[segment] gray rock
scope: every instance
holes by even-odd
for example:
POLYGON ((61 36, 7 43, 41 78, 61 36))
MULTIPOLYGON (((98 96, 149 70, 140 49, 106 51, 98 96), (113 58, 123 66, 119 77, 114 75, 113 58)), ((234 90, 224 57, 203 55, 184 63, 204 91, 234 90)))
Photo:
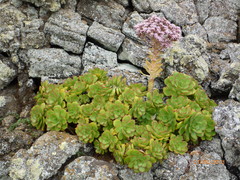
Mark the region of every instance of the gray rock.
POLYGON ((120 31, 109 28, 102 25, 95 21, 90 27, 87 33, 88 36, 96 41, 108 50, 115 52, 117 52, 123 41, 125 37, 125 35, 120 32, 120 31))
POLYGON ((131 84, 140 83, 146 86, 147 86, 148 78, 148 77, 139 71, 133 70, 133 68, 129 69, 129 65, 126 69, 122 69, 122 65, 121 65, 117 67, 112 69, 108 69, 108 74, 110 77, 115 76, 122 76, 127 79, 126 80, 128 85, 131 84))
POLYGON ((191 159, 189 154, 182 155, 178 155, 171 153, 169 153, 168 158, 165 160, 163 162, 160 166, 159 165, 155 171, 155 174, 158 180, 159 179, 171 180, 174 179, 179 179, 180 176, 185 174, 187 170, 189 167, 189 163, 190 159, 191 159))
POLYGON ((66 133, 60 132, 56 132, 52 131, 45 134, 36 140, 30 149, 26 150, 21 149, 13 156, 11 160, 11 164, 9 168, 9 174, 11 178, 16 179, 22 179, 29 180, 38 179, 40 180, 49 178, 55 174, 66 161, 68 158, 77 153, 82 144, 78 141, 77 136, 70 135, 66 133))
POLYGON ((203 39, 207 41, 208 39, 207 33, 205 29, 204 29, 200 23, 195 23, 197 24, 187 25, 183 26, 182 28, 182 32, 183 32, 185 36, 190 35, 190 34, 198 36, 203 39))
POLYGON ((88 156, 83 156, 76 159, 66 166, 63 177, 60 179, 65 180, 77 180, 75 179, 82 180, 87 180, 85 179, 92 180, 112 180, 112 179, 116 180, 120 179, 117 176, 117 170, 114 165, 114 164, 106 162, 107 161, 98 160, 92 157, 88 156))
POLYGON ((220 73, 220 77, 217 81, 212 83, 211 85, 212 89, 217 90, 215 91, 225 92, 229 92, 232 88, 232 87, 235 82, 239 77, 240 69, 240 62, 235 62, 228 64, 220 73))
POLYGON ((38 7, 41 7, 48 11, 55 12, 59 10, 61 8, 62 4, 65 4, 65 1, 57 0, 47 0, 49 1, 41 0, 23 0, 23 1, 32 3, 33 4, 38 7))
POLYGON ((151 12, 151 8, 148 0, 132 0, 132 4, 135 10, 137 10, 139 12, 149 12, 147 13, 151 12))
POLYGON ((193 35, 189 35, 185 37, 184 37, 179 41, 175 43, 172 47, 167 50, 165 54, 163 54, 163 60, 165 77, 169 76, 172 72, 176 71, 185 73, 190 75, 200 82, 202 82, 208 77, 209 69, 207 62, 206 45, 207 45, 205 41, 197 36, 193 35))
POLYGON ((233 86, 230 92, 228 97, 234 99, 234 98, 238 100, 240 103, 240 76, 235 82, 233 85, 233 86))
MULTIPOLYGON (((16 77, 17 73, 16 69, 12 68, 12 67, 5 63, 4 64, 2 60, 1 60, 3 57, 0 56, 1 59, 0 59, 0 90, 4 88, 9 84, 10 84, 15 77, 16 77)), ((10 61, 10 60, 11 59, 7 60, 10 61)), ((4 59, 6 59, 5 57, 4 59)))
POLYGON ((132 40, 126 37, 121 47, 119 52, 118 57, 121 60, 126 60, 137 66, 142 67, 143 67, 147 58, 147 54, 149 50, 149 48, 148 47, 135 42, 132 40))
POLYGON ((222 146, 224 150, 224 156, 227 164, 231 167, 231 166, 239 168, 238 169, 239 172, 240 170, 240 155, 239 157, 240 144, 240 103, 232 100, 228 100, 220 103, 218 107, 216 107, 213 113, 213 118, 216 123, 215 131, 218 133, 222 141, 222 146))
POLYGON ((45 36, 45 34, 38 29, 42 28, 44 23, 42 19, 33 19, 35 20, 25 21, 24 22, 24 26, 21 30, 21 40, 22 38, 21 44, 21 48, 25 49, 36 48, 40 48, 47 44, 45 36))
POLYGON ((5 52, 9 51, 11 52, 16 51, 19 49, 20 45, 19 39, 20 35, 20 29, 22 25, 22 23, 25 19, 26 17, 23 13, 13 6, 12 6, 8 4, 2 4, 0 7, 0 18, 1 16, 0 25, 0 51, 5 52))
POLYGON ((45 24, 44 31, 45 33, 50 34, 50 42, 55 45, 57 45, 64 48, 66 51, 70 51, 74 53, 78 54, 82 53, 86 39, 86 34, 88 29, 88 25, 84 24, 81 20, 81 16, 77 13, 73 12, 70 10, 60 10, 52 15, 48 20, 49 21, 45 24))
POLYGON ((228 43, 226 49, 225 49, 222 51, 221 51, 220 55, 221 59, 228 59, 229 61, 229 58, 231 62, 240 62, 240 44, 234 43, 228 43))
POLYGON ((197 9, 199 23, 203 24, 205 20, 209 17, 210 10, 211 0, 200 0, 196 1, 196 11, 197 9))
POLYGON ((45 76, 53 78, 66 78, 75 75, 79 75, 81 71, 81 57, 77 56, 70 55, 63 50, 62 49, 50 48, 45 48, 43 49, 30 49, 27 51, 23 51, 20 53, 20 57, 25 63, 29 65, 29 76, 32 77, 43 77, 45 76))
POLYGON ((115 1, 125 7, 128 7, 129 5, 129 1, 127 0, 115 0, 115 1))
POLYGON ((230 180, 232 176, 228 171, 224 163, 226 162, 215 152, 207 153, 201 152, 198 154, 194 154, 191 159, 189 166, 190 167, 187 174, 186 172, 185 174, 180 176, 179 179, 193 179, 204 180, 206 179, 211 180, 230 180))
POLYGON ((133 170, 130 169, 126 167, 125 168, 118 171, 118 178, 119 176, 121 180, 151 180, 155 179, 153 177, 153 173, 152 175, 151 171, 142 173, 134 173, 133 170))
POLYGON ((137 11, 132 12, 131 14, 124 23, 122 28, 122 32, 129 38, 130 38, 139 42, 143 42, 142 41, 137 35, 134 29, 134 26, 138 24, 139 23, 141 23, 144 19, 139 15, 137 11))
POLYGON ((0 107, 4 107, 6 104, 6 100, 5 96, 0 96, 0 107))
POLYGON ((10 163, 10 158, 12 157, 8 156, 3 156, 5 157, 1 158, 0 163, 0 179, 3 180, 7 180, 10 179, 8 180, 12 179, 8 176, 10 163))
POLYGON ((240 4, 239 0, 226 0, 228 1, 223 0, 219 0, 217 1, 211 1, 211 3, 210 7, 208 7, 210 11, 209 14, 210 16, 215 17, 220 16, 227 19, 234 21, 237 21, 238 16, 238 12, 240 8, 240 4))
POLYGON ((97 66, 100 67, 108 67, 113 68, 117 66, 118 65, 117 60, 117 54, 113 52, 106 50, 97 46, 92 43, 88 42, 85 47, 82 58, 82 63, 85 71, 86 70, 97 66))
POLYGON ((20 130, 18 130, 10 131, 6 128, 1 127, 0 130, 1 130, 0 139, 0 156, 2 156, 6 155, 10 153, 16 152, 18 150, 22 148, 26 148, 30 147, 30 146, 33 142, 33 137, 32 137, 28 134, 27 133, 20 130))
POLYGON ((163 12, 163 13, 168 20, 174 22, 175 24, 180 26, 188 24, 193 24, 197 22, 198 22, 198 18, 197 13, 194 2, 193 0, 188 0, 182 1, 178 3, 176 1, 172 0, 159 0, 161 1, 155 0, 149 0, 149 3, 153 11, 159 11, 163 12))
POLYGON ((107 27, 109 27, 115 29, 121 29, 121 27, 126 17, 126 12, 125 8, 121 5, 117 3, 113 0, 104 1, 86 0, 82 0, 78 3, 77 8, 77 12, 86 17, 93 20, 98 22, 102 24, 107 27))
POLYGON ((206 20, 203 25, 206 30, 208 34, 208 38, 209 42, 228 42, 236 39, 237 23, 231 20, 226 19, 220 16, 218 17, 210 17, 207 19, 206 20))

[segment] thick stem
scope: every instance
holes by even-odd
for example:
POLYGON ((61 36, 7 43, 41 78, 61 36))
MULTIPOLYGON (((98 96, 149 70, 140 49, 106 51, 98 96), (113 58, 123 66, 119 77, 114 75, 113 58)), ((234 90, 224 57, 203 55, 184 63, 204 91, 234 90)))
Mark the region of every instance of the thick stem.
POLYGON ((153 91, 154 86, 154 82, 155 78, 152 78, 150 74, 150 76, 148 82, 148 91, 151 92, 153 91))

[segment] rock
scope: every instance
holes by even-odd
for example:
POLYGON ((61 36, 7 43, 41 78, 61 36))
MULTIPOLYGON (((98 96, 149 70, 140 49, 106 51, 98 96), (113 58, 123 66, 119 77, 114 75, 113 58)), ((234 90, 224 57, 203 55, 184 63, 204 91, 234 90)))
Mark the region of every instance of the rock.
POLYGON ((137 66, 142 67, 144 66, 145 62, 147 59, 147 54, 149 50, 150 49, 146 46, 140 45, 142 44, 137 43, 132 40, 126 37, 120 49, 118 56, 119 59, 124 61, 128 61, 137 66))
POLYGON ((69 164, 65 168, 63 177, 60 179, 65 180, 76 180, 74 179, 83 180, 89 179, 100 180, 112 180, 112 179, 116 180, 120 179, 117 176, 117 170, 113 164, 105 161, 95 159, 95 158, 88 156, 83 156, 78 158, 77 158, 69 164))
POLYGON ((84 24, 81 20, 81 16, 77 13, 73 12, 70 10, 60 10, 52 15, 48 20, 44 28, 44 32, 50 35, 50 40, 51 44, 57 45, 64 48, 67 52, 68 51, 78 54, 82 53, 86 40, 86 36, 88 28, 88 25, 84 24))
POLYGON ((138 24, 139 23, 141 23, 144 19, 139 15, 137 11, 132 12, 131 14, 124 23, 122 28, 122 32, 129 38, 133 40, 135 40, 139 42, 143 42, 142 41, 137 35, 134 29, 134 26, 138 24))
POLYGON ((37 7, 39 7, 43 8, 48 11, 54 12, 58 11, 61 7, 62 4, 65 4, 65 1, 57 0, 47 0, 49 1, 41 0, 24 0, 22 1, 28 2, 33 4, 37 7))
POLYGON ((218 17, 210 17, 204 22, 203 26, 206 30, 208 34, 208 38, 209 42, 215 43, 216 42, 229 42, 235 40, 236 40, 237 23, 231 20, 226 19, 220 16, 218 17))
POLYGON ((234 99, 238 100, 240 103, 240 76, 235 82, 233 85, 233 86, 230 92, 228 97, 234 99))
POLYGON ((212 83, 211 86, 215 91, 225 92, 229 92, 232 88, 232 87, 235 82, 239 77, 240 69, 240 62, 234 62, 232 63, 227 65, 221 72, 220 77, 217 81, 212 83))
POLYGON ((132 0, 132 4, 135 10, 137 10, 139 12, 147 12, 145 13, 149 12, 147 13, 151 12, 151 8, 148 0, 132 0))
POLYGON ((117 54, 113 52, 109 51, 106 50, 97 46, 92 43, 88 42, 85 47, 82 58, 82 62, 83 64, 84 70, 87 70, 94 67, 98 66, 99 68, 102 67, 108 67, 113 68, 117 66, 118 65, 117 60, 117 54))
POLYGON ((163 54, 163 62, 165 69, 163 72, 165 73, 164 77, 166 77, 172 74, 172 72, 176 71, 185 73, 192 76, 201 83, 202 82, 208 77, 209 69, 208 65, 206 61, 208 57, 206 53, 206 42, 202 39, 197 36, 193 35, 189 35, 185 37, 184 37, 179 41, 175 43, 172 47, 167 50, 165 54, 163 54))
POLYGON ((96 41, 100 44, 105 48, 108 50, 115 52, 117 52, 123 41, 125 37, 120 31, 109 28, 102 25, 95 21, 90 27, 87 34, 88 36, 96 41))
POLYGON ((240 44, 234 43, 228 43, 226 49, 225 49, 222 51, 221 51, 220 55, 221 59, 228 59, 229 61, 229 58, 231 62, 240 62, 240 44))
POLYGON ((227 1, 223 0, 220 0, 216 1, 211 1, 211 3, 210 7, 208 7, 210 11, 209 14, 211 16, 215 17, 220 16, 226 19, 232 20, 233 21, 237 21, 238 15, 238 11, 240 8, 240 2, 237 0, 229 0, 227 1))
POLYGON ((119 170, 118 173, 118 177, 122 180, 151 180, 155 179, 153 177, 153 173, 152 175, 151 171, 142 173, 134 173, 133 170, 130 169, 126 167, 124 168, 119 170))
POLYGON ((199 0, 197 1, 196 2, 196 8, 198 15, 198 19, 200 24, 203 24, 205 20, 209 17, 210 10, 211 0, 199 0))
POLYGON ((10 153, 13 153, 22 148, 26 148, 30 147, 30 146, 33 142, 33 137, 28 134, 27 133, 20 130, 18 130, 10 131, 6 128, 1 127, 0 130, 1 130, 0 137, 0 156, 6 155, 10 153))
POLYGON ((198 18, 197 13, 194 2, 193 0, 184 0, 180 2, 177 3, 176 1, 172 0, 160 0, 162 1, 154 0, 149 0, 149 3, 153 11, 159 11, 163 12, 163 13, 168 20, 173 22, 174 23, 179 26, 190 24, 194 24, 194 23, 198 22, 198 18))
POLYGON ((231 167, 236 167, 238 170, 238 175, 240 175, 240 158, 239 154, 240 146, 240 103, 232 100, 228 100, 224 102, 221 102, 215 109, 213 113, 213 118, 216 123, 215 131, 218 133, 222 141, 222 146, 224 150, 224 157, 226 161, 227 164, 231 167))
POLYGON ((125 7, 128 7, 129 5, 129 1, 127 0, 115 0, 115 1, 125 7))
POLYGON ((4 157, 0 159, 0 179, 3 180, 11 180, 11 179, 8 175, 9 172, 10 160, 11 157, 9 156, 4 156, 4 157))
POLYGON ((10 59, 8 58, 6 58, 2 56, 0 56, 0 90, 4 88, 11 83, 13 79, 17 76, 17 72, 15 67, 14 69, 11 63, 10 64, 10 59))
POLYGON ((39 19, 35 19, 31 21, 24 21, 24 26, 21 30, 21 37, 22 39, 21 44, 21 48, 25 49, 36 48, 40 48, 44 46, 47 42, 45 36, 45 34, 38 29, 42 28, 44 23, 43 20, 39 19))
POLYGON ((20 29, 22 25, 22 23, 25 19, 26 17, 23 13, 13 6, 12 6, 8 4, 2 4, 0 7, 0 18, 1 16, 0 25, 0 51, 5 52, 9 52, 7 51, 13 52, 18 50, 20 46, 19 38, 20 36, 20 29))
POLYGON ((121 5, 117 3, 113 0, 104 1, 86 0, 82 0, 78 3, 77 8, 77 12, 82 15, 90 19, 98 22, 107 27, 115 29, 121 29, 121 27, 126 17, 126 12, 125 8, 121 5))
POLYGON ((11 164, 9 168, 9 174, 11 178, 16 179, 25 179, 27 180, 38 179, 40 180, 47 179, 54 175, 66 161, 69 158, 73 155, 77 153, 79 149, 83 144, 79 142, 76 136, 70 135, 66 133, 60 132, 56 132, 52 131, 47 133, 43 135, 35 141, 31 148, 27 150, 21 149, 13 156, 11 160, 11 164))
POLYGON ((147 86, 148 78, 147 76, 140 72, 142 71, 138 70, 140 71, 133 70, 133 69, 130 65, 131 69, 129 69, 129 65, 126 69, 122 69, 122 65, 119 66, 115 68, 111 69, 108 70, 108 74, 110 77, 115 76, 122 76, 127 79, 126 80, 128 85, 130 84, 141 83, 146 86, 147 86))
POLYGON ((204 29, 200 23, 195 23, 197 24, 187 25, 183 26, 182 28, 182 32, 183 32, 185 36, 190 35, 190 34, 198 36, 206 41, 208 40, 207 33, 205 29, 204 29))
POLYGON ((42 49, 30 49, 27 51, 23 51, 20 53, 20 57, 25 63, 29 65, 29 72, 28 72, 30 77, 43 77, 45 76, 53 78, 66 78, 75 75, 79 75, 81 71, 81 57, 77 56, 70 55, 63 50, 62 49, 50 48, 46 48, 42 49))

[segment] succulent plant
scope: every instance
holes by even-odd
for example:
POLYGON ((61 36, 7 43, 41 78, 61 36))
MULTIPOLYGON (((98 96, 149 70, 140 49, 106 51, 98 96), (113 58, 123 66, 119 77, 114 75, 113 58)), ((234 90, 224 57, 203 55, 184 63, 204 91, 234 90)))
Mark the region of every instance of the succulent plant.
POLYGON ((86 143, 90 143, 94 141, 95 138, 99 137, 100 134, 98 130, 97 124, 95 122, 91 122, 91 123, 82 124, 78 124, 78 125, 75 130, 77 135, 78 135, 79 139, 80 140, 86 143))
POLYGON ((173 134, 172 133, 170 138, 169 145, 169 150, 176 153, 181 154, 183 154, 187 152, 188 148, 187 145, 189 144, 185 141, 184 141, 182 136, 181 135, 177 135, 177 136, 173 134))
POLYGON ((134 136, 135 132, 135 121, 133 120, 132 119, 130 115, 129 115, 122 117, 122 120, 116 119, 118 120, 113 121, 113 124, 115 128, 115 130, 117 133, 118 139, 121 140, 134 136))
POLYGON ((136 173, 140 172, 144 172, 149 171, 152 166, 152 162, 153 164, 155 161, 155 159, 149 155, 146 154, 135 149, 131 149, 126 152, 126 158, 125 156, 124 161, 127 165, 128 163, 128 167, 133 169, 136 173))
POLYGON ((199 87, 197 81, 192 78, 192 77, 182 73, 174 72, 172 76, 170 76, 164 80, 166 87, 163 88, 163 91, 166 96, 185 96, 192 95, 197 91, 195 90, 199 87))
POLYGON ((69 116, 65 109, 64 109, 59 105, 57 105, 53 107, 53 110, 48 110, 46 113, 46 118, 47 130, 60 131, 61 131, 65 130, 68 126, 67 121, 69 117, 69 116))
POLYGON ((176 73, 167 78, 164 93, 159 93, 159 90, 146 91, 146 87, 141 84, 135 84, 127 85, 125 79, 121 77, 108 78, 106 71, 95 69, 79 77, 73 77, 68 79, 61 84, 50 84, 47 82, 43 82, 35 98, 36 104, 31 111, 31 122, 37 129, 62 131, 74 128, 79 140, 85 143, 93 143, 95 148, 96 153, 103 154, 107 152, 112 152, 117 162, 126 164, 136 172, 144 172, 149 170, 154 162, 167 158, 167 152, 172 151, 176 153, 182 154, 187 151, 187 142, 190 141, 196 144, 200 140, 211 140, 215 134, 214 129, 215 124, 211 116, 213 108, 216 104, 211 100, 207 96, 200 86, 189 76, 180 73, 176 73))

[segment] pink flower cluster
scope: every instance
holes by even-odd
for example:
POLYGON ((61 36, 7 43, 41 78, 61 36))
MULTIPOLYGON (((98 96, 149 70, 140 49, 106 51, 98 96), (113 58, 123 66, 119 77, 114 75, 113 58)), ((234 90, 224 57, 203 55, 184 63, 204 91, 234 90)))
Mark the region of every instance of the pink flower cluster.
POLYGON ((181 31, 180 27, 170 23, 169 21, 164 18, 159 18, 158 16, 154 15, 140 23, 135 26, 134 27, 136 32, 138 36, 147 41, 150 45, 151 46, 156 48, 156 45, 160 45, 159 49, 163 50, 166 48, 170 47, 173 41, 177 41, 181 36, 181 31))

